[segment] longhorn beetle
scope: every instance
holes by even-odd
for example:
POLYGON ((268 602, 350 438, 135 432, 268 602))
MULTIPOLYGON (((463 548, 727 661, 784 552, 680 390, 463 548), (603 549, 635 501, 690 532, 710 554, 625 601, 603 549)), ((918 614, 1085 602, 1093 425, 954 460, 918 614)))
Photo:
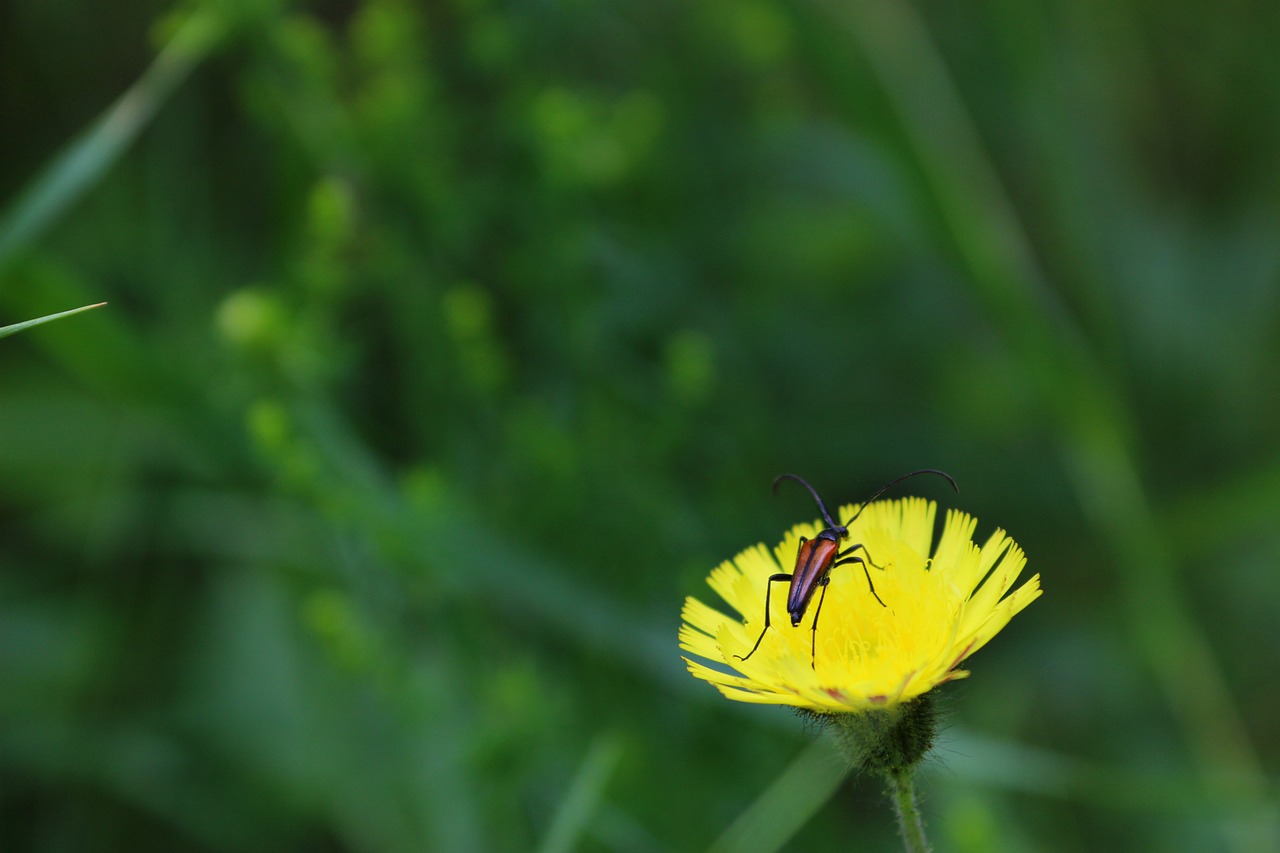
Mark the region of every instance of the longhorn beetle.
POLYGON ((780 482, 787 479, 794 480, 806 488, 815 500, 827 525, 813 540, 801 537, 793 573, 772 574, 767 581, 763 630, 746 656, 734 656, 745 661, 754 654, 770 627, 769 600, 774 582, 790 581, 787 608, 793 628, 798 626, 810 603, 817 586, 822 588, 811 629, 811 666, 816 667, 816 630, 831 570, 838 566, 856 563, 862 565, 871 594, 881 605, 886 606, 876 592, 867 565, 877 567, 864 544, 856 544, 841 550, 841 543, 849 538, 849 528, 867 506, 893 485, 918 475, 933 474, 945 478, 958 493, 958 486, 947 473, 933 469, 922 469, 901 476, 884 485, 862 503, 851 519, 841 526, 834 522, 817 492, 807 481, 794 474, 783 474, 775 479, 772 487, 775 495, 780 482), (853 555, 858 549, 862 551, 866 559, 853 555))

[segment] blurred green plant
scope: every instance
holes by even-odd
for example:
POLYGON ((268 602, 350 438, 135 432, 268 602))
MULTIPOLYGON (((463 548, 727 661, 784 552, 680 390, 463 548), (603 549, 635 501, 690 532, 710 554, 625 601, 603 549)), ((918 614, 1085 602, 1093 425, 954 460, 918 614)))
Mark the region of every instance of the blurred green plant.
POLYGON ((1266 644, 1280 597, 1280 488, 1276 222, 1280 196, 1269 167, 1280 133, 1280 77, 1268 69, 1280 12, 1256 0, 1228 15, 1208 3, 911 5, 754 2, 725 5, 503 4, 492 0, 187 3, 160 17, 143 3, 58 5, 18 0, 0 18, 0 247, 0 308, 13 317, 110 297, 113 311, 6 342, 24 357, 0 359, 0 812, 9 844, 28 849, 700 849, 834 848, 854 832, 868 850, 892 845, 893 827, 835 768, 815 769, 800 726, 779 715, 721 708, 688 680, 670 649, 670 607, 724 551, 811 511, 768 499, 767 482, 781 469, 809 472, 824 491, 853 494, 899 470, 937 464, 957 474, 977 515, 1002 518, 1055 580, 1054 605, 993 654, 924 784, 945 842, 958 849, 1265 849, 1276 846, 1276 650, 1266 644))

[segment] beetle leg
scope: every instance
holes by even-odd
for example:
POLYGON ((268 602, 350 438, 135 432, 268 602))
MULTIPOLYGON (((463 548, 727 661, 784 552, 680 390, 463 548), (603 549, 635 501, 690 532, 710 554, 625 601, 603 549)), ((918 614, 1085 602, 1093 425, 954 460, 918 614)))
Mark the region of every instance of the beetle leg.
POLYGON ((756 651, 768 630, 770 626, 770 609, 769 604, 772 586, 775 582, 786 581, 790 581, 793 577, 791 574, 779 573, 770 576, 766 586, 766 597, 764 615, 764 627, 760 635, 751 649, 746 656, 734 655, 739 659, 745 661, 756 651))
POLYGON ((876 592, 868 570, 868 561, 855 556, 834 562, 831 566, 829 570, 841 565, 857 563, 862 565, 869 587, 871 593, 882 606, 887 606, 876 592))
POLYGON ((862 550, 866 558, 866 562, 872 567, 882 570, 886 567, 875 564, 873 559, 865 545, 861 544, 857 544, 845 549, 836 555, 836 559, 839 560, 848 557, 858 550, 862 550))
POLYGON ((816 632, 818 621, 830 578, 829 575, 825 575, 820 583, 822 590, 817 607, 815 611, 815 616, 811 628, 811 668, 816 669, 816 632))

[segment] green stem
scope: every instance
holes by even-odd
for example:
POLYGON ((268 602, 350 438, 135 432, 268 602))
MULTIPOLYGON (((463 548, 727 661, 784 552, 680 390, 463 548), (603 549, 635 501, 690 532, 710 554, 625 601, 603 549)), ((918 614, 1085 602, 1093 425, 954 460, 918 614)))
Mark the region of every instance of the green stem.
POLYGON ((909 853, 929 853, 930 849, 925 833, 922 815, 916 799, 913 768, 907 767, 885 771, 889 783, 891 796, 905 850, 909 853))

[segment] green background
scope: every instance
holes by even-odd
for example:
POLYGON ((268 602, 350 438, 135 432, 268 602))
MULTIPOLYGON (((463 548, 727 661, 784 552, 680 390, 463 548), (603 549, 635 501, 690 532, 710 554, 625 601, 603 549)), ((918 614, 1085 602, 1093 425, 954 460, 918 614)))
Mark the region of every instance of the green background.
POLYGON ((894 849, 894 825, 877 781, 844 778, 826 746, 785 709, 732 704, 685 672, 675 645, 680 605, 718 562, 815 514, 800 490, 769 496, 772 477, 792 470, 842 504, 915 467, 945 468, 963 492, 921 479, 909 487, 1013 533, 1047 591, 972 661, 973 678, 944 688, 947 727, 921 782, 932 837, 940 851, 1269 850, 1279 845, 1280 570, 1280 168, 1280 7, 1270 2, 805 0, 213 3, 11 1, 0 5, 0 325, 107 299, 111 305, 0 342, 0 840, 6 850, 807 850, 894 849))

